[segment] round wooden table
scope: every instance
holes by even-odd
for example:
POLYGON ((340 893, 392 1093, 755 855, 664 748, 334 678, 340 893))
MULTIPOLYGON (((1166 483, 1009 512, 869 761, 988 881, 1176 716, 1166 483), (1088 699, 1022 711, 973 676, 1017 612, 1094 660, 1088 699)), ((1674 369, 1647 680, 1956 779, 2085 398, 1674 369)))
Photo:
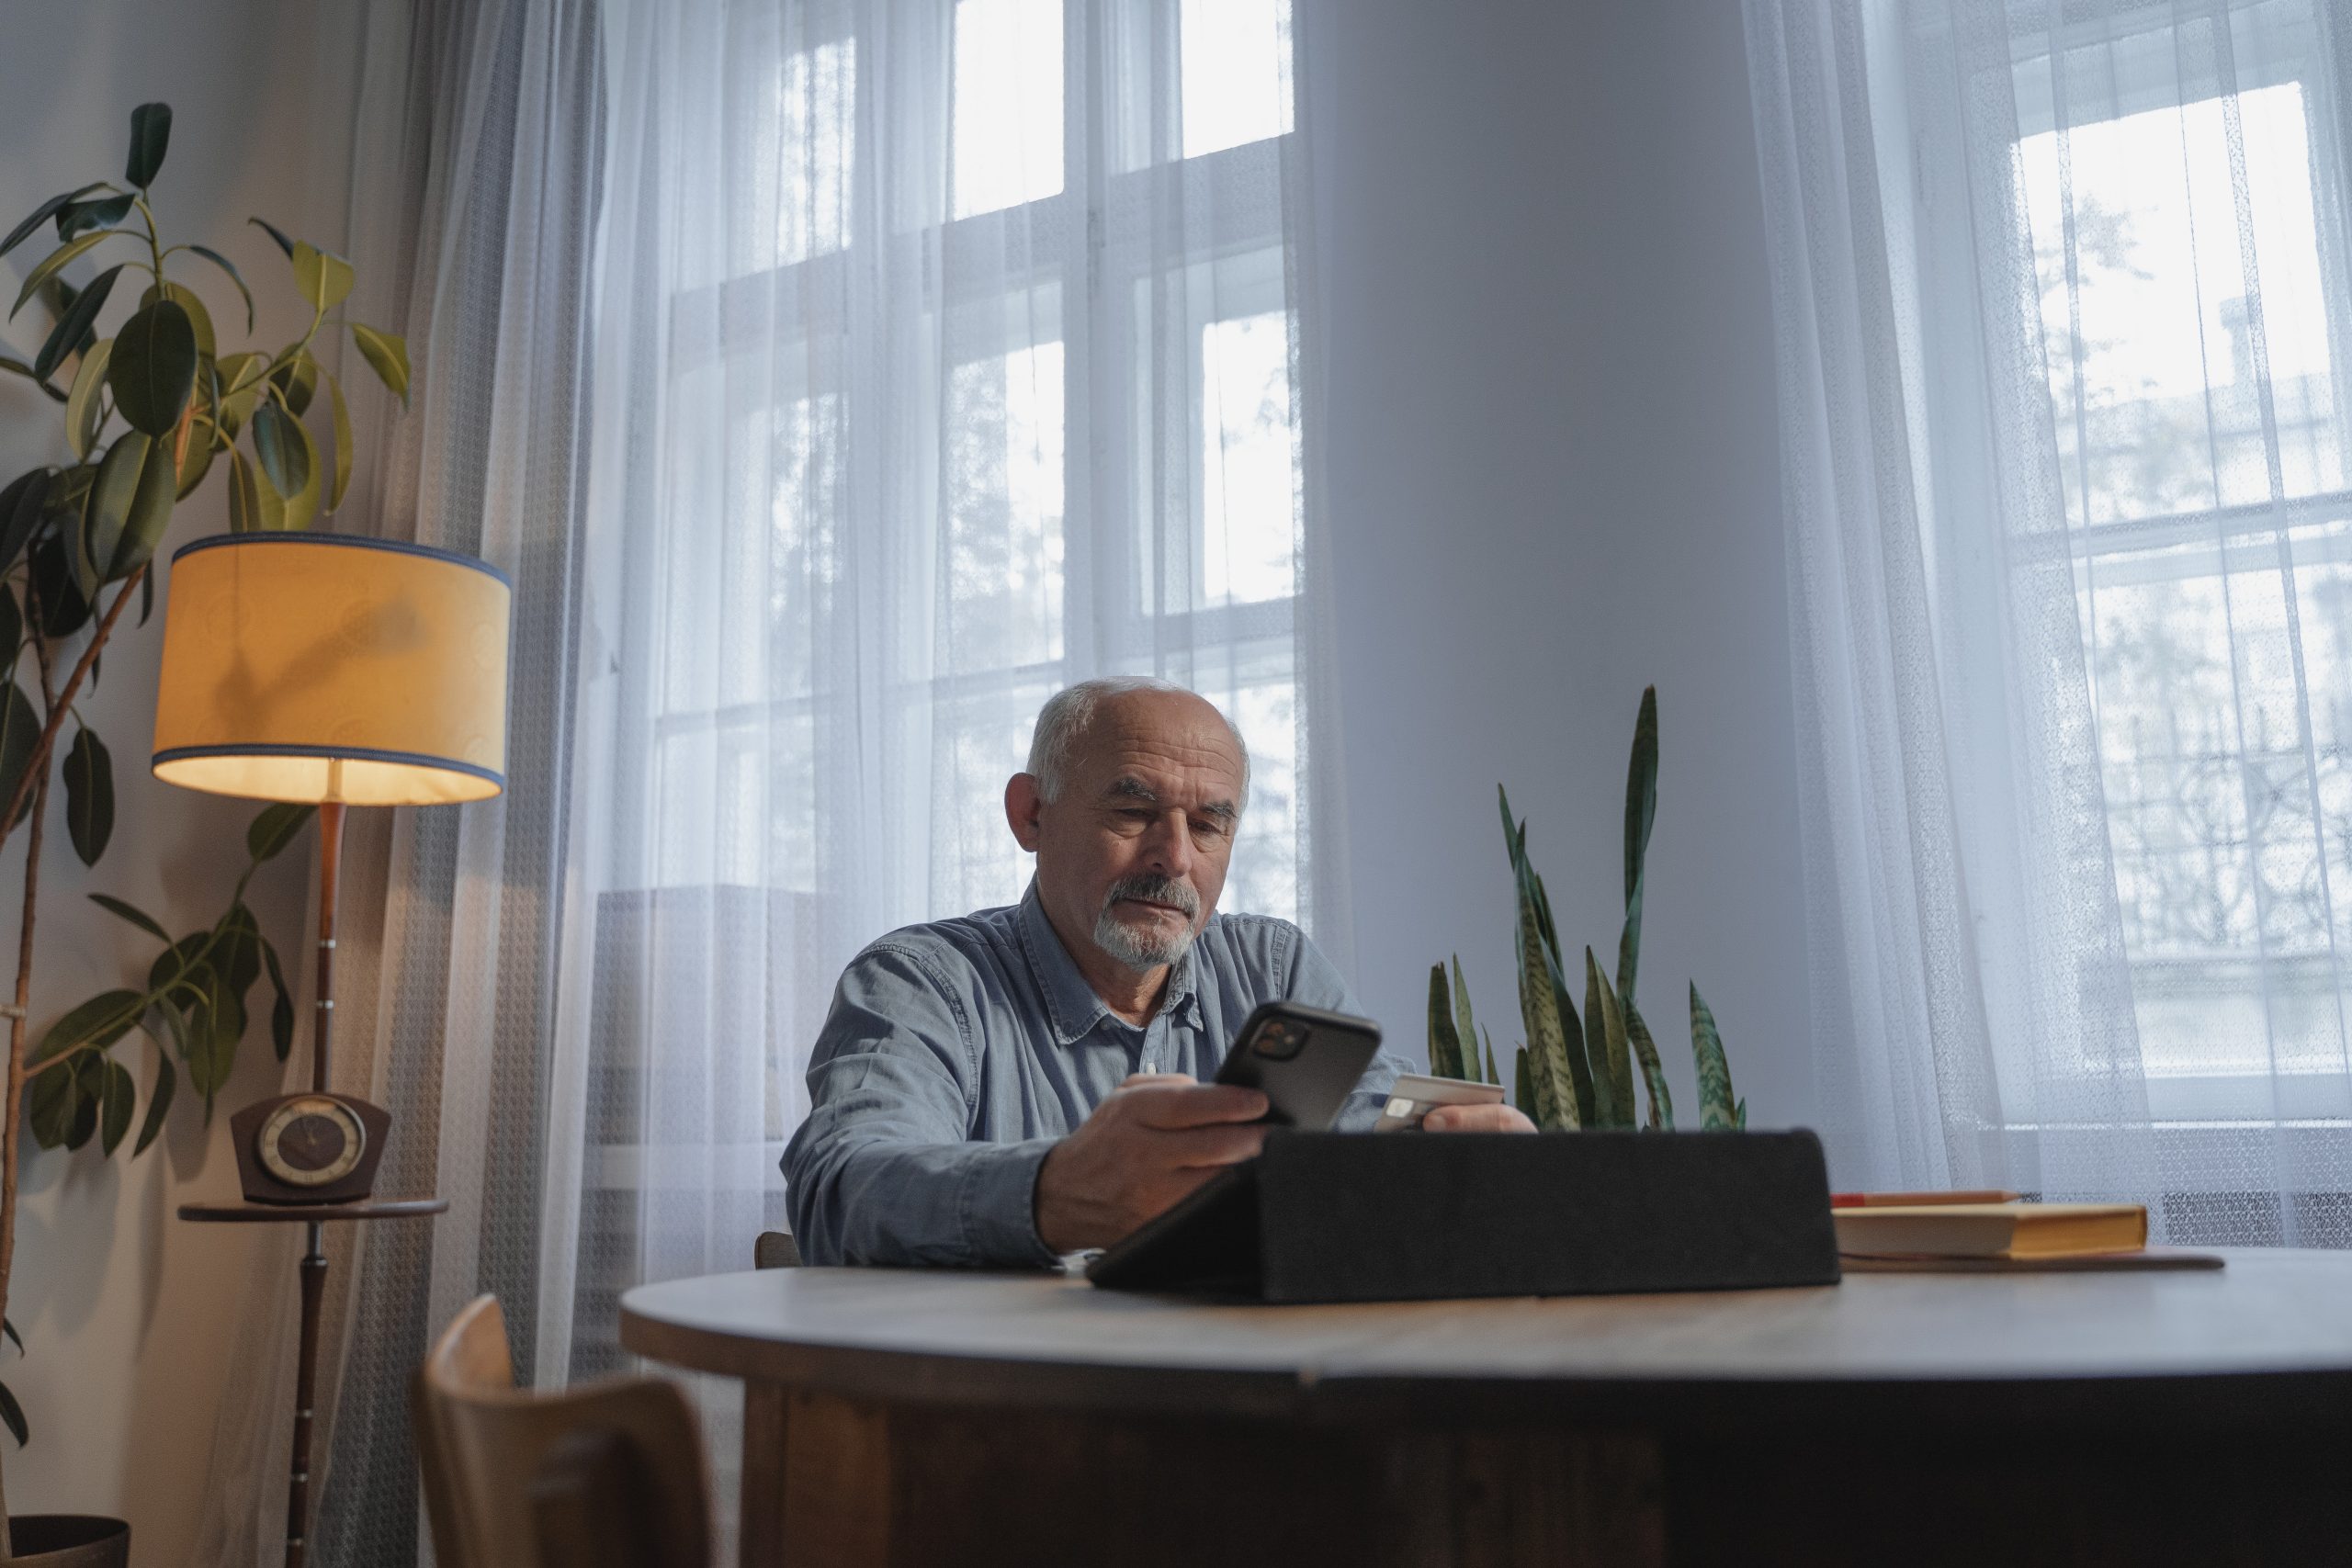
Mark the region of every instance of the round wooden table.
POLYGON ((2335 1562, 2352 1560, 2352 1252, 2233 1251, 2223 1272, 1852 1276, 1836 1288, 1663 1296, 1270 1307, 1119 1294, 1056 1277, 807 1268, 680 1280, 631 1290, 621 1304, 623 1345, 651 1359, 743 1380, 743 1564, 1240 1563, 1915 1564, 2335 1562))

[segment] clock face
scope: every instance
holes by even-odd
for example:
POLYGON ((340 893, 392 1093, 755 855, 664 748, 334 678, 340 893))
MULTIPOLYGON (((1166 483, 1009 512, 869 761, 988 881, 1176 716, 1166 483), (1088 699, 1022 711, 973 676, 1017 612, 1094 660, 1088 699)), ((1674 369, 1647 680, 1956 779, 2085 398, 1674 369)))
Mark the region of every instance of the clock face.
POLYGON ((339 1179, 355 1169, 366 1147, 365 1128, 355 1114, 342 1103, 322 1096, 306 1096, 288 1100, 273 1112, 256 1134, 256 1153, 263 1167, 276 1179, 294 1187, 319 1187, 339 1179))

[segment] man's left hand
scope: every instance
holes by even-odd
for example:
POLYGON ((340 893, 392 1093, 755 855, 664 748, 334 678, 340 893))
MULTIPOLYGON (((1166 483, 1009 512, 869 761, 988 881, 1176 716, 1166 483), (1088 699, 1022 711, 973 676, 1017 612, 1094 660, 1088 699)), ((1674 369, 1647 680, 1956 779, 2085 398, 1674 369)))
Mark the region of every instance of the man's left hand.
POLYGON ((1517 1109, 1507 1104, 1494 1103, 1476 1105, 1441 1105, 1430 1111, 1421 1122, 1422 1129, 1431 1132, 1473 1132, 1534 1133, 1536 1129, 1532 1122, 1517 1109))

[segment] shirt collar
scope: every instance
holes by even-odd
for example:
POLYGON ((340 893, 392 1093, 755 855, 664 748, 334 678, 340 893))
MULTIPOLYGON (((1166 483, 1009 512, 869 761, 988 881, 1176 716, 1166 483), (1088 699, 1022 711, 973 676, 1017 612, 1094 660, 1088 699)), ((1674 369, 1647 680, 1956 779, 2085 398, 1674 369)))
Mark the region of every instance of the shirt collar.
MULTIPOLYGON (((1049 1023, 1058 1044, 1069 1045, 1091 1032, 1104 1017, 1115 1017, 1093 989, 1046 917, 1034 877, 1019 906, 1019 931, 1029 966, 1046 1002, 1049 1023)), ((1200 1007, 1194 985, 1193 949, 1190 949, 1171 968, 1160 1010, 1161 1015, 1196 1028, 1200 1026, 1200 1007)))

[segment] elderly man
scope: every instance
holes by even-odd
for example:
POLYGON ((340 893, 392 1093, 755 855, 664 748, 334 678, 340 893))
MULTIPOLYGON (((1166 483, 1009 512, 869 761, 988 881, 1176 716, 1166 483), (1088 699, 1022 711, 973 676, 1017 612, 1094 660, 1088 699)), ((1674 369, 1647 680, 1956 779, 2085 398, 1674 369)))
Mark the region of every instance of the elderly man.
MULTIPOLYGON (((871 944, 847 968, 808 1069, 812 1109, 783 1156, 796 1235, 808 1261, 983 1266, 1051 1265, 1060 1254, 1112 1244, 1261 1145, 1265 1100, 1257 1091, 1207 1083, 1249 1012, 1270 998, 1359 1012, 1340 976, 1295 925, 1272 918, 1216 912, 1247 794, 1249 761, 1238 730, 1208 701, 1161 682, 1118 678, 1080 682, 1049 699, 1036 722, 1027 771, 1010 779, 1003 802, 1014 838, 1036 857, 1036 874, 1019 905, 900 930, 871 944)), ((1341 1127, 1369 1127, 1403 1062, 1382 1055, 1338 1118, 1341 1127)), ((1526 1129, 1517 1111, 1490 1106, 1442 1108, 1428 1119, 1434 1130, 1526 1129)))

